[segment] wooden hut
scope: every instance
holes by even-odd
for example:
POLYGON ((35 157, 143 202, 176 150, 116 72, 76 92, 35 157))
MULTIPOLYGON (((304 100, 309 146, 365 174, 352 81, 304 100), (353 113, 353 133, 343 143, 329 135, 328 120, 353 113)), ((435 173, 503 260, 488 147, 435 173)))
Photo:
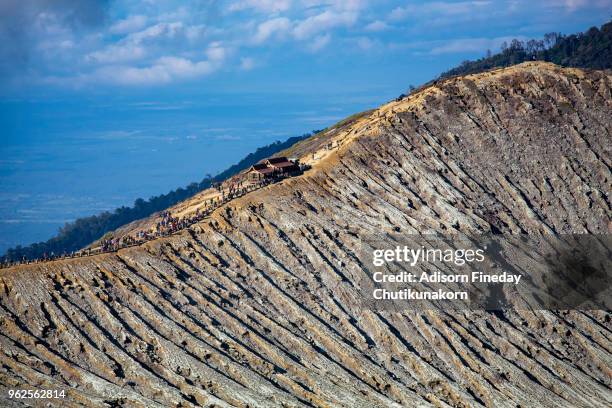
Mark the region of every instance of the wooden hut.
POLYGON ((275 168, 269 166, 265 163, 259 163, 252 166, 247 172, 248 180, 256 182, 261 181, 268 178, 272 178, 275 172, 275 168))
POLYGON ((271 158, 266 160, 265 162, 268 166, 273 168, 278 173, 282 175, 288 175, 296 173, 300 170, 299 166, 294 162, 289 160, 285 157, 277 157, 275 158, 271 158))

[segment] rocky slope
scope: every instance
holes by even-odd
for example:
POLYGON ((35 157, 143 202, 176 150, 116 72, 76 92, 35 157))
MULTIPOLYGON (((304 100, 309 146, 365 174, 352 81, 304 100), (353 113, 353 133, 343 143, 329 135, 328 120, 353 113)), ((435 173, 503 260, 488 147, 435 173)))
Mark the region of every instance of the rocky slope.
POLYGON ((218 209, 212 217, 176 235, 112 254, 0 270, 0 404, 13 407, 24 402, 6 399, 8 388, 66 389, 65 400, 43 402, 59 406, 323 406, 346 407, 435 406, 548 407, 603 406, 612 405, 612 322, 608 311, 421 311, 371 311, 360 306, 362 271, 355 255, 362 239, 390 232, 413 233, 607 233, 610 229, 612 74, 559 68, 551 64, 529 63, 508 69, 444 81, 406 99, 395 101, 294 147, 290 153, 313 165, 308 173, 249 194, 218 209))

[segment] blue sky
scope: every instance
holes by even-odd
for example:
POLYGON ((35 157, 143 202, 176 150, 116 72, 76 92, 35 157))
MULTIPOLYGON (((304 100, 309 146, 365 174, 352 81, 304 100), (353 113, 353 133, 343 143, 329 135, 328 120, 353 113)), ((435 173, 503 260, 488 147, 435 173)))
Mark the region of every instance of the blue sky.
POLYGON ((511 38, 540 38, 547 32, 575 33, 606 22, 612 14, 612 0, 405 1, 327 0, 229 0, 225 1, 117 0, 0 0, 0 253, 9 246, 47 239, 65 222, 175 189, 226 168, 257 147, 315 129, 321 129, 356 112, 377 106, 404 92, 411 85, 420 85, 464 60, 478 58, 511 38))
POLYGON ((325 0, 257 0, 199 1, 143 0, 110 1, 66 0, 4 0, 0 6, 3 50, 0 55, 5 90, 13 95, 34 88, 46 95, 60 91, 75 91, 87 94, 110 93, 135 94, 151 87, 177 91, 198 83, 204 90, 242 91, 275 90, 300 91, 341 90, 345 87, 396 86, 398 90, 409 82, 424 82, 462 58, 481 56, 488 48, 496 50, 502 41, 515 37, 530 38, 551 30, 571 32, 604 22, 612 13, 612 0, 409 1, 325 0))

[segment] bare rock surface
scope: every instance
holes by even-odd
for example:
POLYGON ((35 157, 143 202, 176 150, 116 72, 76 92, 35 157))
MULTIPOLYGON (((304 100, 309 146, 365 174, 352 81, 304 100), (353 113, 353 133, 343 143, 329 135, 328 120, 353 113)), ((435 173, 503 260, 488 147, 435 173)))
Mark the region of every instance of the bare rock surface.
POLYGON ((545 63, 529 63, 502 70, 443 81, 407 98, 390 103, 292 148, 290 152, 313 166, 304 175, 252 192, 221 207, 209 218, 175 235, 109 254, 0 270, 0 405, 103 406, 375 407, 412 406, 469 407, 599 407, 612 405, 612 322, 608 311, 452 311, 393 312, 365 310, 360 303, 361 266, 355 256, 361 239, 391 232, 412 233, 610 233, 612 74, 605 72, 564 69, 545 63), (66 389, 65 400, 19 401, 6 399, 8 388, 66 389))

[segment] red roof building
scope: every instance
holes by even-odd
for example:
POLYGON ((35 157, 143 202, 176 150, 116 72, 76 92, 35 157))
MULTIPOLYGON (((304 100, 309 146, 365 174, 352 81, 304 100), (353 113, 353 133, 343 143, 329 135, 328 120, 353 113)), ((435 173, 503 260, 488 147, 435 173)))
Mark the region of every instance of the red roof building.
POLYGON ((295 162, 289 160, 285 157, 278 157, 265 160, 252 166, 247 172, 249 180, 255 181, 259 181, 263 179, 286 175, 294 174, 295 172, 299 172, 300 168, 295 162))
POLYGON ((275 173, 275 169, 271 167, 264 163, 259 163, 252 166, 247 172, 249 180, 257 181, 272 177, 275 173))
POLYGON ((291 173, 299 170, 299 166, 295 163, 289 160, 285 157, 278 157, 274 158, 268 159, 264 162, 282 173, 291 173))

